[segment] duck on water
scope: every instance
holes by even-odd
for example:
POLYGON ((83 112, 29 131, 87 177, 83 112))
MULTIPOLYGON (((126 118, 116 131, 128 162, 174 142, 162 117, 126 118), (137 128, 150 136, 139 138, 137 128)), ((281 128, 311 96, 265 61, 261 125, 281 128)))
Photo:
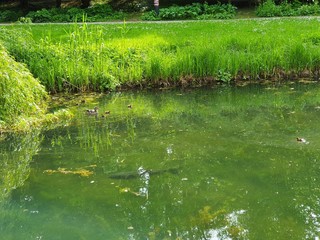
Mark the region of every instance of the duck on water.
POLYGON ((86 112, 88 115, 97 115, 98 114, 98 110, 99 108, 98 107, 94 107, 94 109, 87 109, 86 112))

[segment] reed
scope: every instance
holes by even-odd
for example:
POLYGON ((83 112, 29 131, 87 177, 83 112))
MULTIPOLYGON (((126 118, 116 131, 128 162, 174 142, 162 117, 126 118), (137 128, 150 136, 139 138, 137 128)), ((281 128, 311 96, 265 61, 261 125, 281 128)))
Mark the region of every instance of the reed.
POLYGON ((9 51, 20 61, 25 62, 33 74, 38 77, 50 92, 73 91, 102 91, 115 89, 119 86, 175 84, 188 84, 205 81, 257 80, 271 78, 288 78, 303 75, 309 77, 317 77, 320 60, 320 37, 317 33, 318 19, 282 19, 280 20, 242 20, 157 23, 131 23, 99 25, 85 23, 65 25, 36 25, 3 27, 0 31, 0 38, 9 51))

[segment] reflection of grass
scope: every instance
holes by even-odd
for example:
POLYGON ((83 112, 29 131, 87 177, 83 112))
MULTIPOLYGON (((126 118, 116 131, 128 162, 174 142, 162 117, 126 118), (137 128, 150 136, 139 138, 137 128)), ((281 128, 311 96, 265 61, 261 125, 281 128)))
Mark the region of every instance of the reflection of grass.
MULTIPOLYGON (((52 229, 49 235, 56 234, 56 225, 49 227, 50 223, 61 222, 61 209, 87 214, 85 218, 94 225, 86 225, 89 232, 98 223, 104 233, 119 228, 119 235, 128 238, 127 234, 136 239, 143 239, 147 233, 155 239, 208 239, 213 231, 221 233, 221 238, 257 238, 262 234, 273 237, 282 229, 305 233, 301 230, 295 230, 297 226, 303 226, 303 222, 295 222, 296 217, 303 220, 303 216, 292 214, 288 212, 300 203, 304 203, 318 181, 309 181, 314 177, 318 180, 317 165, 318 148, 316 141, 308 146, 296 145, 295 138, 289 146, 291 133, 286 130, 293 128, 292 134, 296 134, 296 128, 305 131, 319 132, 316 124, 301 125, 305 119, 316 122, 318 115, 313 108, 319 103, 318 90, 315 85, 306 88, 310 88, 307 93, 295 92, 293 88, 303 87, 291 84, 290 87, 267 89, 261 87, 233 88, 224 88, 205 90, 152 93, 147 92, 114 94, 108 95, 97 104, 101 110, 112 109, 111 114, 106 118, 88 116, 81 110, 77 116, 79 127, 63 128, 56 132, 60 138, 49 132, 42 147, 46 152, 41 152, 35 160, 34 166, 40 174, 34 174, 30 180, 30 189, 35 188, 32 194, 37 201, 47 201, 54 209, 53 214, 43 229, 52 229), (116 182, 107 178, 105 173, 116 170, 135 169, 141 165, 147 167, 157 167, 164 163, 165 159, 168 165, 181 164, 181 171, 178 175, 158 176, 152 177, 148 186, 150 194, 148 199, 138 198, 133 195, 141 185, 141 180, 116 182), (68 169, 97 163, 94 179, 96 184, 90 184, 87 178, 71 177, 62 177, 63 181, 56 181, 61 176, 49 177, 42 173, 43 169, 55 169, 62 164, 68 169), (49 140, 52 136, 60 142, 56 144, 49 140), (273 216, 279 217, 279 221, 269 221, 273 216), (289 205, 293 198, 297 199, 296 204, 289 205), (264 124, 274 126, 269 128, 260 127, 264 124), (115 132, 119 137, 112 137, 111 131, 115 132), (168 146, 173 147, 171 152, 166 151, 168 146), (127 108, 128 103, 132 104, 132 109, 127 108), (287 111, 297 112, 287 115, 287 111), (309 152, 314 145, 315 151, 309 152), (98 172, 102 167, 105 172, 98 172), (54 159, 61 155, 62 159, 54 159)), ((77 219, 75 230, 81 231, 81 219, 71 214, 72 218, 77 219)), ((64 226, 58 225, 61 230, 58 234, 64 233, 64 226)), ((282 233, 283 239, 287 239, 289 234, 282 233)), ((91 106, 92 102, 84 103, 91 106)))
POLYGON ((24 134, 13 136, 7 136, 7 142, 11 143, 9 144, 2 143, 2 147, 0 149, 0 194, 0 203, 10 195, 12 190, 22 186, 26 180, 29 176, 30 172, 30 162, 32 161, 32 157, 38 152, 40 143, 41 143, 42 139, 39 135, 41 131, 34 131, 31 133, 24 134))
POLYGON ((2 30, 0 36, 8 49, 19 60, 26 62, 33 73, 40 78, 49 91, 71 90, 76 91, 115 89, 118 85, 138 85, 142 84, 151 85, 155 84, 165 86, 169 84, 194 84, 205 83, 215 80, 227 82, 233 79, 242 80, 307 76, 312 76, 318 72, 320 49, 313 34, 318 24, 316 20, 296 19, 274 21, 270 20, 240 20, 220 22, 196 22, 149 24, 131 23, 102 25, 75 24, 60 26, 53 25, 47 26, 28 26, 28 31, 34 34, 26 40, 27 35, 23 32, 24 26, 13 26, 10 31, 2 30))

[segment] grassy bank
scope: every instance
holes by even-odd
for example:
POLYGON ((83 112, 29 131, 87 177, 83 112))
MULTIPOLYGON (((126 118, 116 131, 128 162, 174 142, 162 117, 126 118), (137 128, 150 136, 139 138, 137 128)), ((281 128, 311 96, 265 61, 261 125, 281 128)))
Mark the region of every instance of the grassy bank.
POLYGON ((0 39, 17 60, 26 63, 31 72, 38 77, 50 92, 73 91, 86 91, 90 90, 99 91, 114 89, 119 86, 153 85, 203 84, 219 81, 226 82, 244 80, 278 79, 304 77, 318 78, 320 59, 320 44, 319 23, 318 19, 245 20, 184 22, 156 23, 90 24, 48 25, 14 25, 0 28, 0 39))
POLYGON ((35 79, 29 71, 23 64, 16 62, 13 58, 9 56, 6 50, 0 45, 0 106, 1 104, 0 113, 0 137, 2 132, 17 130, 29 131, 32 126, 36 126, 37 127, 41 125, 52 126, 60 120, 68 120, 72 115, 66 111, 60 111, 54 114, 46 114, 47 108, 47 102, 48 96, 44 88, 37 79, 35 79))
POLYGON ((26 67, 20 63, 15 62, 7 53, 4 48, 0 45, 0 52, 1 56, 0 61, 0 101, 1 105, 0 112, 0 124, 5 122, 10 124, 14 122, 19 116, 30 117, 30 116, 43 114, 43 110, 46 109, 46 101, 45 101, 47 94, 44 89, 36 79, 34 79, 26 67))

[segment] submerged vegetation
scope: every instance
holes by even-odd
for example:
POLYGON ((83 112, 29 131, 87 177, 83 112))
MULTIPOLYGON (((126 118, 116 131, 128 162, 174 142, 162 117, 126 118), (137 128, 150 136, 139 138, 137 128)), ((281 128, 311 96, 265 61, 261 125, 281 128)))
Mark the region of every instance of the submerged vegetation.
POLYGON ((240 20, 221 22, 204 21, 200 22, 177 22, 164 25, 160 23, 132 23, 97 25, 84 23, 80 24, 39 26, 31 25, 19 25, 0 28, 0 39, 10 52, 17 60, 26 64, 31 71, 51 93, 70 91, 82 92, 87 91, 101 91, 112 90, 118 87, 143 85, 147 86, 200 85, 222 81, 222 82, 293 78, 304 77, 318 79, 320 58, 320 35, 314 31, 320 22, 316 19, 284 19, 282 20, 240 20))

